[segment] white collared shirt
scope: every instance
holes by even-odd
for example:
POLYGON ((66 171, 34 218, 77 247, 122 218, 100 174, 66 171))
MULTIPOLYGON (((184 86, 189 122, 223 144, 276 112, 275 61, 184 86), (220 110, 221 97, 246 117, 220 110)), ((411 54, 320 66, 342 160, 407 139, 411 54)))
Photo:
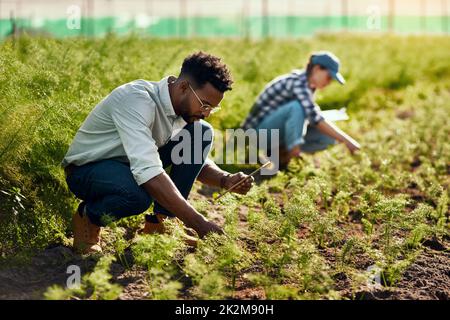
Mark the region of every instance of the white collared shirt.
POLYGON ((125 84, 115 89, 107 96, 93 109, 77 132, 73 141, 61 164, 64 168, 67 164, 81 165, 96 161, 113 158, 120 161, 129 163, 131 171, 138 185, 141 185, 164 171, 158 152, 158 148, 166 144, 174 134, 174 121, 178 130, 186 124, 183 119, 175 114, 168 90, 168 76, 158 82, 152 82, 144 80, 136 80, 125 84))

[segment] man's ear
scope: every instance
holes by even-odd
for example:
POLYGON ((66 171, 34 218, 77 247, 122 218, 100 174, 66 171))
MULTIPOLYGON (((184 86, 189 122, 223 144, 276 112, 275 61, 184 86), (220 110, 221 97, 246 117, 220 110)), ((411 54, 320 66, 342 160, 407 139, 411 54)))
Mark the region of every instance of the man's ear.
POLYGON ((179 87, 182 93, 185 93, 188 89, 189 91, 189 84, 188 80, 184 79, 180 81, 179 87))

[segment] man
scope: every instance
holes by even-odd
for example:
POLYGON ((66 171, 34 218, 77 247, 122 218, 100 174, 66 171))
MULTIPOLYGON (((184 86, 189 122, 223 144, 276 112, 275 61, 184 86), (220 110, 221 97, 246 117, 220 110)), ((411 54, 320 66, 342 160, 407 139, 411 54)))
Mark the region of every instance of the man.
MULTIPOLYGON (((302 151, 310 153, 325 149, 330 145, 340 142, 344 143, 352 153, 360 149, 361 145, 331 122, 324 119, 320 112, 320 108, 314 101, 314 93, 316 89, 322 89, 328 86, 334 78, 341 84, 346 83, 343 77, 339 72, 340 61, 332 52, 321 51, 311 55, 306 70, 294 70, 290 73, 276 78, 268 84, 258 98, 241 127, 245 130, 252 128, 258 130, 264 129, 268 130, 268 139, 272 138, 269 130, 278 128, 280 140, 277 145, 279 149, 280 168, 285 168, 293 157, 298 157, 302 151)), ((270 153, 270 149, 265 151, 270 153)))
POLYGON ((154 214, 146 216, 143 233, 164 232, 163 221, 168 217, 177 217, 188 227, 194 229, 201 238, 210 232, 221 232, 221 228, 198 213, 186 200, 196 179, 206 184, 227 188, 244 178, 248 178, 245 183, 232 191, 244 194, 251 188, 254 179, 242 173, 231 174, 220 169, 207 156, 212 144, 212 127, 204 119, 217 110, 225 92, 231 90, 232 80, 227 67, 219 58, 199 51, 184 60, 179 77, 169 76, 158 82, 136 80, 116 88, 95 107, 83 123, 62 162, 69 188, 82 201, 73 217, 74 231, 74 248, 80 253, 100 252, 100 228, 109 222, 145 212, 154 201, 154 214), (170 166, 170 175, 164 171, 170 166))

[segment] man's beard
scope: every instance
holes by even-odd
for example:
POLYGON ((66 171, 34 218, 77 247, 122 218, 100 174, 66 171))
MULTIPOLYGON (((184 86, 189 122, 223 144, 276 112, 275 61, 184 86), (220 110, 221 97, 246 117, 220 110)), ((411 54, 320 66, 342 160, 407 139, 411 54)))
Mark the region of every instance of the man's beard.
POLYGON ((200 120, 206 118, 203 116, 187 115, 182 115, 182 118, 188 123, 192 123, 200 120))
POLYGON ((184 109, 180 115, 183 119, 185 121, 188 123, 192 123, 196 121, 198 121, 205 118, 202 114, 198 115, 192 114, 186 109, 184 109))
POLYGON ((202 113, 198 114, 194 114, 190 112, 190 107, 187 101, 183 103, 182 104, 179 112, 179 116, 181 116, 185 122, 190 123, 194 123, 192 122, 198 121, 205 118, 203 114, 202 113))

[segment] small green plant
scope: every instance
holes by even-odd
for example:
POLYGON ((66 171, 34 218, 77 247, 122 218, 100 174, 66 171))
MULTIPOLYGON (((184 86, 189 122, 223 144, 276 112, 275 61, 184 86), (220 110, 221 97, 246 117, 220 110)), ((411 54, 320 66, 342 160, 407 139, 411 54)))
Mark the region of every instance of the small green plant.
POLYGON ((342 267, 350 260, 354 253, 356 246, 357 248, 358 239, 351 237, 345 243, 342 247, 341 249, 340 256, 341 265, 342 267))
POLYGON ((185 251, 187 247, 183 240, 183 231, 181 226, 175 221, 167 221, 166 226, 169 231, 168 234, 159 234, 139 236, 132 247, 132 252, 136 263, 148 269, 149 288, 150 298, 155 299, 175 299, 179 291, 182 287, 180 283, 174 279, 179 268, 178 261, 185 251))
POLYGON ((193 254, 185 256, 183 271, 192 279, 194 286, 191 290, 194 296, 201 299, 222 299, 229 295, 229 292, 227 288, 225 276, 218 271, 213 269, 199 257, 193 254))

